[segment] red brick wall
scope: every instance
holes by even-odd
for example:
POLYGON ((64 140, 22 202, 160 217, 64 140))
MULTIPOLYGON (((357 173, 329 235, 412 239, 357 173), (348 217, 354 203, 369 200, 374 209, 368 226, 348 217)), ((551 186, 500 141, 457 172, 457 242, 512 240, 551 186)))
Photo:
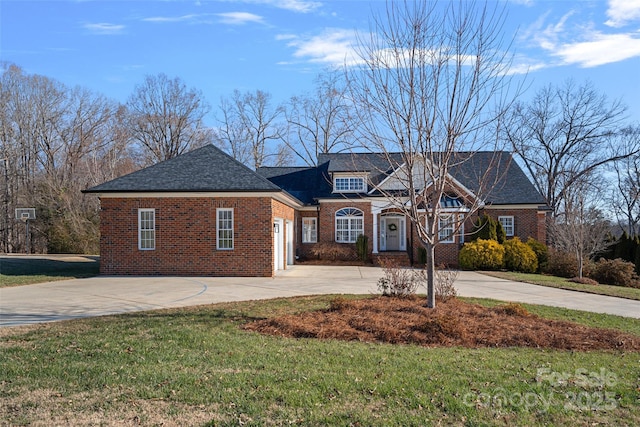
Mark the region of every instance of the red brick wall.
MULTIPOLYGON (((546 232, 545 217, 544 213, 538 214, 538 209, 512 209, 508 210, 504 209, 486 209, 482 212, 497 220, 499 216, 514 216, 514 235, 520 238, 523 242, 527 241, 530 236, 537 240, 544 243, 546 242, 546 232)), ((465 223, 465 230, 470 232, 473 227, 473 222, 477 219, 478 215, 474 215, 472 221, 465 223)), ((468 236, 467 241, 471 240, 472 236, 468 236)))
POLYGON ((109 275, 175 275, 198 276, 262 276, 269 277, 273 275, 273 244, 272 199, 267 197, 253 198, 101 198, 101 273, 109 275), (216 250, 216 208, 234 208, 234 250, 216 250), (138 208, 154 208, 156 217, 156 249, 144 251, 138 249, 138 208))
MULTIPOLYGON (((298 216, 296 220, 296 240, 298 243, 297 250, 298 248, 298 255, 303 258, 313 258, 313 256, 310 252, 315 244, 313 243, 302 243, 302 218, 310 217, 317 219, 319 215, 317 211, 300 211, 298 216)), ((318 241, 320 241, 320 237, 319 234, 320 230, 317 222, 318 241)))

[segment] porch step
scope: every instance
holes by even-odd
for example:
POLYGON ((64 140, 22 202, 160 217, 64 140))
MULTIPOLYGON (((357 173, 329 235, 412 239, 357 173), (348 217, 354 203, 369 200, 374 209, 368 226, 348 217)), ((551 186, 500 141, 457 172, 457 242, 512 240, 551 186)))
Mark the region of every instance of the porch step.
POLYGON ((372 254, 372 258, 373 264, 379 266, 384 266, 385 262, 389 262, 395 264, 399 266, 410 266, 410 260, 407 251, 389 251, 387 252, 381 252, 377 254, 372 254))

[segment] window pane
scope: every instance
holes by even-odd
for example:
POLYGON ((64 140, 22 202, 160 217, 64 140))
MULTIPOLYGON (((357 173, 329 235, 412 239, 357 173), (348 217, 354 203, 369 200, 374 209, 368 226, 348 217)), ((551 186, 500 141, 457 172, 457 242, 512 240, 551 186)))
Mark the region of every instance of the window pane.
POLYGON ((218 225, 217 236, 217 249, 233 249, 233 210, 229 209, 217 209, 217 221, 218 225))
POLYGON ((138 212, 138 246, 140 250, 151 250, 155 249, 155 210, 151 209, 140 209, 138 212))

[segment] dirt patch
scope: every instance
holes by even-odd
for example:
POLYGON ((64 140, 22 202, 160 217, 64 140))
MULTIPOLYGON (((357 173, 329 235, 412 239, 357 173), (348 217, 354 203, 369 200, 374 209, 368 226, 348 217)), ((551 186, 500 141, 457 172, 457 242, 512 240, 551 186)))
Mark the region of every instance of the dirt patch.
POLYGON ((355 300, 335 299, 328 310, 309 312, 258 321, 244 325, 245 329, 272 335, 301 338, 333 339, 400 344, 415 344, 434 347, 462 346, 471 348, 490 347, 523 347, 586 351, 591 350, 615 350, 640 351, 640 337, 614 330, 588 327, 569 322, 545 319, 530 313, 521 305, 512 303, 489 308, 455 299, 437 303, 435 310, 424 307, 424 298, 398 298, 378 297, 373 299, 355 300))

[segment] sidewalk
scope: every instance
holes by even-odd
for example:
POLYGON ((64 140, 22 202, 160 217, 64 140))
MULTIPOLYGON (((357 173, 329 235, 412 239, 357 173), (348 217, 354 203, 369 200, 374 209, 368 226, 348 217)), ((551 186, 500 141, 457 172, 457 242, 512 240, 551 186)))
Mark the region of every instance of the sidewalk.
MULTIPOLYGON (((382 269, 373 267, 296 265, 280 273, 274 278, 151 277, 111 277, 103 276, 6 288, 0 288, 0 326, 9 326, 138 311, 235 301, 252 300, 320 294, 377 294, 377 279, 382 276, 382 269)), ((640 302, 520 283, 495 278, 472 272, 461 272, 455 284, 460 296, 491 298, 499 300, 540 304, 640 318, 640 302)))

